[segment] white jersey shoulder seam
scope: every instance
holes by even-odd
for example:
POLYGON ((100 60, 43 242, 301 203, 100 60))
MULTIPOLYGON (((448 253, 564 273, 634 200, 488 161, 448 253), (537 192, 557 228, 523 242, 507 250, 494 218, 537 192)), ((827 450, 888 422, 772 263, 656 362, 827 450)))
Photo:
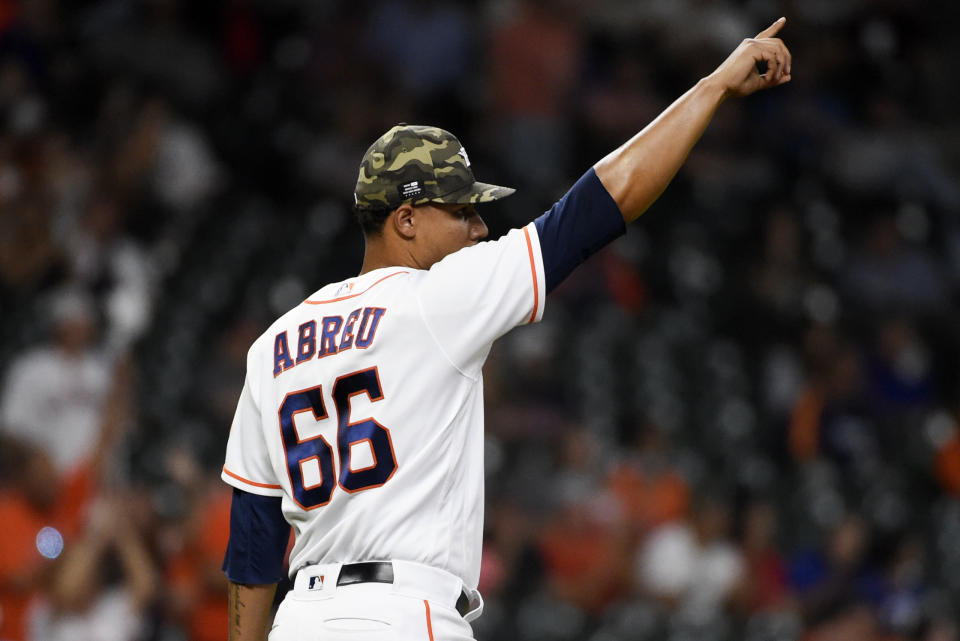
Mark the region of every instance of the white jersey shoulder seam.
POLYGON ((427 332, 445 359, 460 375, 469 380, 475 382, 478 378, 469 375, 458 366, 449 355, 437 338, 423 309, 420 296, 418 291, 413 291, 416 302, 418 312, 423 322, 427 332))

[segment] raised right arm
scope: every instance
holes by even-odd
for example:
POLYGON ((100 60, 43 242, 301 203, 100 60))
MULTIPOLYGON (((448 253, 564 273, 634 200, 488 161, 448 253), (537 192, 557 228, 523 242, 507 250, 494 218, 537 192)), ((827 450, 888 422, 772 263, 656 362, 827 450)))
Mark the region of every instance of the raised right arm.
POLYGON ((706 128, 717 109, 728 97, 748 95, 756 91, 784 84, 791 79, 791 56, 781 39, 775 37, 787 20, 781 18, 755 37, 745 39, 715 71, 704 78, 677 100, 641 131, 597 163, 594 168, 598 177, 618 206, 625 221, 629 223, 641 215, 661 194, 675 175, 706 128), (757 68, 758 63, 766 64, 766 73, 760 74, 757 68))
POLYGON ((783 42, 774 36, 786 22, 782 18, 754 38, 744 40, 717 69, 678 99, 641 131, 598 162, 547 212, 536 220, 545 274, 546 292, 552 291, 574 268, 625 231, 624 224, 635 220, 657 199, 675 175, 706 128, 720 104, 729 97, 747 95, 761 89, 780 85, 790 80, 791 57, 783 42), (767 70, 761 75, 757 69, 758 62, 766 62, 767 70))

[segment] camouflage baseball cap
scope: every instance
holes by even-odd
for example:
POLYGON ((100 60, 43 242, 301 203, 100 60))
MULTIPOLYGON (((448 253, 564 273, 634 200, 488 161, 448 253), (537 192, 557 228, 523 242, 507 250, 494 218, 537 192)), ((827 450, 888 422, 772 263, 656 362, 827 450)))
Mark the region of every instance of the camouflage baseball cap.
POLYGON ((436 127, 401 124, 393 127, 371 145, 362 159, 355 191, 356 206, 360 209, 379 209, 396 207, 407 201, 415 205, 428 202, 451 203, 473 203, 494 201, 514 193, 514 189, 475 181, 466 152, 457 138, 447 131, 436 127))

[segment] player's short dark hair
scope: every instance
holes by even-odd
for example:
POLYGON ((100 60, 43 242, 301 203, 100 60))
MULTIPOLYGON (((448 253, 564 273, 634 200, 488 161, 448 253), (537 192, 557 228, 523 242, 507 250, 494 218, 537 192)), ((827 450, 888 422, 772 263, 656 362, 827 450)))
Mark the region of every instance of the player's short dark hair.
POLYGON ((374 236, 378 236, 382 233, 385 222, 395 208, 372 209, 354 207, 354 211, 357 219, 365 236, 369 237, 374 236))

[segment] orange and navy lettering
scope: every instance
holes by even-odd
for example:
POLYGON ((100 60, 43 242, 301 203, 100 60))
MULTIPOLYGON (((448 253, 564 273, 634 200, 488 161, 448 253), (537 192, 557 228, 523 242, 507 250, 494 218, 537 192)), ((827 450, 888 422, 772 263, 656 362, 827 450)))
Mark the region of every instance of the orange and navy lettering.
POLYGON ((357 308, 348 314, 345 322, 343 317, 338 315, 325 316, 317 320, 310 320, 301 324, 297 331, 297 341, 294 361, 289 348, 288 332, 284 330, 275 335, 273 372, 274 378, 290 368, 315 358, 320 358, 336 354, 352 348, 365 349, 371 347, 386 309, 378 307, 357 308), (317 334, 318 322, 320 327, 319 341, 317 334))
POLYGON ((353 346, 354 338, 353 330, 356 322, 359 318, 362 309, 357 309, 349 313, 345 321, 340 343, 338 350, 343 351, 353 346))
POLYGON ((333 394, 338 416, 338 445, 341 467, 339 482, 340 487, 350 493, 382 486, 391 478, 397 469, 396 457, 389 429, 371 417, 351 422, 351 397, 360 394, 366 394, 372 403, 384 399, 378 368, 372 367, 338 377, 334 383, 333 394), (364 441, 368 442, 372 453, 373 465, 355 470, 351 463, 353 446, 364 441))
POLYGON ((294 366, 294 363, 290 356, 287 335, 285 331, 278 334, 275 339, 274 356, 274 364, 273 373, 274 377, 278 376, 282 372, 294 366))
POLYGON ((308 511, 328 505, 337 486, 349 493, 380 487, 392 478, 398 467, 389 429, 372 418, 351 421, 351 397, 365 393, 372 402, 380 401, 384 397, 377 366, 338 377, 333 385, 332 394, 337 416, 337 439, 336 452, 320 433, 310 437, 301 436, 295 420, 298 414, 309 413, 318 425, 329 418, 321 385, 287 394, 278 411, 278 420, 293 501, 301 508, 308 511), (352 464, 352 447, 366 442, 372 456, 372 464, 356 470, 352 464), (336 475, 336 465, 341 469, 336 475))
POLYGON ((287 463, 288 477, 292 491, 292 498, 303 510, 310 510, 325 505, 329 502, 336 484, 333 459, 333 450, 325 438, 320 434, 307 438, 302 437, 297 428, 295 417, 303 412, 310 412, 314 420, 319 422, 328 418, 322 394, 322 385, 288 393, 278 409, 278 420, 287 463), (317 483, 306 483, 305 464, 316 460, 317 483))
POLYGON ((310 320, 300 325, 298 332, 298 344, 296 364, 299 364, 312 358, 316 349, 316 320, 310 320))
POLYGON ((336 336, 342 326, 343 320, 341 316, 330 316, 322 318, 322 330, 317 357, 319 358, 338 353, 336 336))
POLYGON ((358 349, 367 349, 372 343, 377 329, 381 319, 386 310, 383 308, 368 308, 363 309, 363 315, 359 329, 358 328, 355 344, 358 349))

